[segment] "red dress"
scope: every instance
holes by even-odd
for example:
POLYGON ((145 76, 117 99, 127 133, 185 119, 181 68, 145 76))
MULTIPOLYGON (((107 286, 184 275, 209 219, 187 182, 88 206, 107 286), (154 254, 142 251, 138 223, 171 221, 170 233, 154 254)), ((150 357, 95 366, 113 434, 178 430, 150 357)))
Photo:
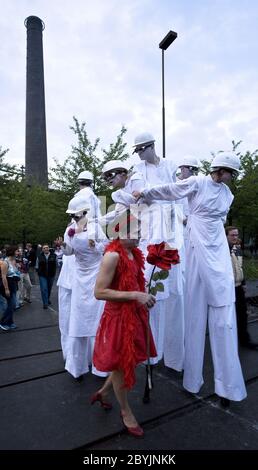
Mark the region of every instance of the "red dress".
MULTIPOLYGON (((148 314, 147 309, 136 301, 116 302, 118 301, 107 301, 100 322, 97 332, 93 356, 93 361, 94 365, 98 370, 103 371, 123 370, 124 374, 124 386, 131 389, 135 382, 135 368, 137 364, 147 360, 147 332, 149 328, 150 342, 150 356, 154 358, 157 354, 152 335, 148 323, 148 314)), ((144 259, 142 252, 138 248, 134 248, 132 252, 134 259, 130 260, 125 250, 118 239, 108 245, 105 251, 116 252, 120 255, 116 270, 110 289, 122 291, 138 291, 145 292, 145 282, 143 273, 144 259)))

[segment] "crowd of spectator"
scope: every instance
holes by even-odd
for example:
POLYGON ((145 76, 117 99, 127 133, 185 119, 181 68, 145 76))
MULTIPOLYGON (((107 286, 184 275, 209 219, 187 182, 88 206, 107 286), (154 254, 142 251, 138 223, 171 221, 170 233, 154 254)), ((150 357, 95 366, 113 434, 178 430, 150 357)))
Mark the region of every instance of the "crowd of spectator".
POLYGON ((8 331, 17 328, 13 320, 13 315, 14 311, 21 308, 26 303, 31 305, 31 293, 33 285, 37 284, 36 273, 38 274, 41 293, 44 308, 47 308, 50 303, 50 294, 56 272, 56 268, 60 271, 62 264, 62 255, 59 245, 55 244, 54 248, 49 248, 48 245, 33 245, 27 242, 24 249, 22 244, 16 245, 6 245, 0 251, 0 312, 1 316, 0 325, 1 330, 8 331), (48 260, 49 254, 51 262, 54 266, 50 273, 48 267, 48 260), (48 278, 51 273, 51 284, 48 278))

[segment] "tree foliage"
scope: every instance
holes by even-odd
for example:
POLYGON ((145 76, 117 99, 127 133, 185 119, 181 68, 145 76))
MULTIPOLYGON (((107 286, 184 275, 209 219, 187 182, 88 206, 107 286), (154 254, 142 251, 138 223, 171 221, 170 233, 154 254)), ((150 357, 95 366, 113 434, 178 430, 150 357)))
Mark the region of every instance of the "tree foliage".
POLYGON ((98 147, 100 142, 100 138, 95 139, 93 145, 91 142, 86 131, 86 122, 80 124, 77 118, 73 116, 74 125, 70 127, 77 139, 77 145, 73 145, 71 153, 62 164, 55 160, 56 166, 51 169, 50 183, 52 187, 63 191, 71 197, 78 191, 77 177, 80 172, 86 170, 91 171, 94 177, 93 184, 93 190, 98 195, 110 195, 109 190, 101 177, 101 173, 103 165, 107 161, 115 159, 126 160, 129 155, 125 151, 126 143, 123 143, 123 137, 127 130, 123 125, 115 143, 111 143, 108 150, 102 149, 103 157, 98 156, 98 147))
POLYGON ((24 243, 29 241, 33 243, 46 242, 50 243, 55 239, 58 234, 63 234, 65 228, 67 224, 67 216, 64 209, 67 204, 67 199, 63 193, 59 191, 48 191, 39 186, 28 186, 25 181, 10 180, 4 182, 0 188, 0 238, 1 244, 8 243, 24 243))
POLYGON ((9 151, 9 149, 4 149, 4 151, 0 145, 0 181, 1 185, 4 181, 11 179, 19 180, 22 175, 22 171, 18 169, 18 165, 12 165, 8 163, 5 162, 4 159, 6 155, 9 151))
POLYGON ((123 126, 114 144, 110 144, 108 150, 102 149, 102 158, 98 156, 97 151, 100 141, 99 137, 92 144, 88 137, 85 123, 80 124, 74 116, 74 124, 71 128, 75 135, 77 140, 76 144, 72 146, 71 155, 66 158, 63 164, 56 161, 56 166, 51 169, 49 191, 37 185, 27 186, 22 169, 15 165, 7 164, 4 159, 9 149, 3 150, 0 146, 0 244, 28 242, 37 243, 46 242, 51 243, 58 235, 62 235, 69 220, 66 210, 69 201, 78 190, 77 177, 80 172, 87 169, 94 174, 94 189, 97 194, 107 196, 109 205, 111 201, 109 189, 100 177, 103 164, 107 161, 113 159, 125 160, 129 156, 125 150, 126 144, 122 141, 126 130, 123 126))
MULTIPOLYGON (((244 233, 246 232, 250 235, 258 234, 258 148, 252 152, 248 151, 244 154, 238 153, 241 161, 241 170, 239 178, 233 183, 233 191, 235 196, 233 205, 232 206, 232 216, 233 222, 241 228, 244 233)), ((239 142, 235 148, 237 150, 238 145, 242 142, 239 142)))
MULTIPOLYGON (((126 144, 122 141, 127 129, 122 127, 115 143, 111 143, 108 149, 99 149, 100 141, 98 137, 92 144, 86 131, 86 122, 80 123, 74 116, 71 128, 77 140, 75 145, 72 145, 71 153, 62 164, 57 161, 55 167, 51 169, 50 184, 51 189, 47 190, 39 186, 27 186, 22 169, 5 161, 9 149, 0 149, 0 244, 14 242, 46 242, 51 243, 58 235, 63 233, 69 220, 65 212, 70 198, 78 191, 77 177, 80 172, 87 169, 94 174, 94 189, 97 195, 105 195, 110 203, 110 189, 106 187, 101 177, 102 167, 105 162, 115 159, 126 160, 129 156, 126 150, 126 144)), ((232 183, 231 188, 235 197, 228 219, 228 223, 236 225, 241 229, 242 237, 246 234, 255 236, 258 232, 258 149, 252 152, 248 151, 244 154, 239 151, 241 141, 232 141, 232 148, 239 155, 241 163, 241 171, 239 177, 232 183)), ((210 170, 210 161, 202 160, 201 172, 208 174, 210 170)))

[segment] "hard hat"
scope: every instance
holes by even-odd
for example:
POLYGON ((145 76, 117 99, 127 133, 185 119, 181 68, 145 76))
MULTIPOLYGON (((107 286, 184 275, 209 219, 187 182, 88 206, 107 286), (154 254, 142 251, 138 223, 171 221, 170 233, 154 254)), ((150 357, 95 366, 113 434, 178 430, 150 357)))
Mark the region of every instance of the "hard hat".
POLYGON ((90 202, 86 200, 83 198, 77 196, 77 197, 72 198, 69 202, 68 207, 66 211, 66 213, 71 214, 77 214, 81 212, 90 210, 91 208, 90 202))
POLYGON ((102 174, 112 171, 116 169, 121 169, 126 171, 130 170, 129 169, 128 163, 120 160, 110 160, 104 164, 102 170, 102 174))
POLYGON ((180 162, 178 166, 180 168, 181 166, 190 167, 199 168, 200 165, 198 160, 194 157, 192 156, 185 156, 180 162))
POLYGON ((228 168, 236 171, 239 172, 240 164, 240 159, 235 153, 231 152, 219 152, 214 158, 211 163, 211 171, 212 171, 219 168, 228 168))
POLYGON ((82 171, 79 175, 78 174, 77 181, 84 180, 88 180, 93 181, 93 174, 89 171, 82 171))
POLYGON ((137 147, 141 145, 149 144, 150 143, 154 143, 155 141, 155 140, 152 134, 148 132, 144 132, 136 136, 134 145, 133 146, 133 147, 137 147))

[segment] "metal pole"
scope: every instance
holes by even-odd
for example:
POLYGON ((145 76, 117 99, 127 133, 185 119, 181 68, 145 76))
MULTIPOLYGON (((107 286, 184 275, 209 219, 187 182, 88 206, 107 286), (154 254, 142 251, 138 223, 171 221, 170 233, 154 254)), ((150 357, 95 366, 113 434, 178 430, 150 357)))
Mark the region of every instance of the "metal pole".
POLYGON ((165 93, 164 72, 164 52, 171 44, 177 37, 177 33, 173 31, 169 31, 167 35, 163 38, 159 45, 159 48, 162 49, 162 124, 163 144, 163 158, 165 158, 165 93))
POLYGON ((162 125, 163 151, 163 158, 165 158, 165 93, 164 74, 164 51, 162 48, 162 125))

